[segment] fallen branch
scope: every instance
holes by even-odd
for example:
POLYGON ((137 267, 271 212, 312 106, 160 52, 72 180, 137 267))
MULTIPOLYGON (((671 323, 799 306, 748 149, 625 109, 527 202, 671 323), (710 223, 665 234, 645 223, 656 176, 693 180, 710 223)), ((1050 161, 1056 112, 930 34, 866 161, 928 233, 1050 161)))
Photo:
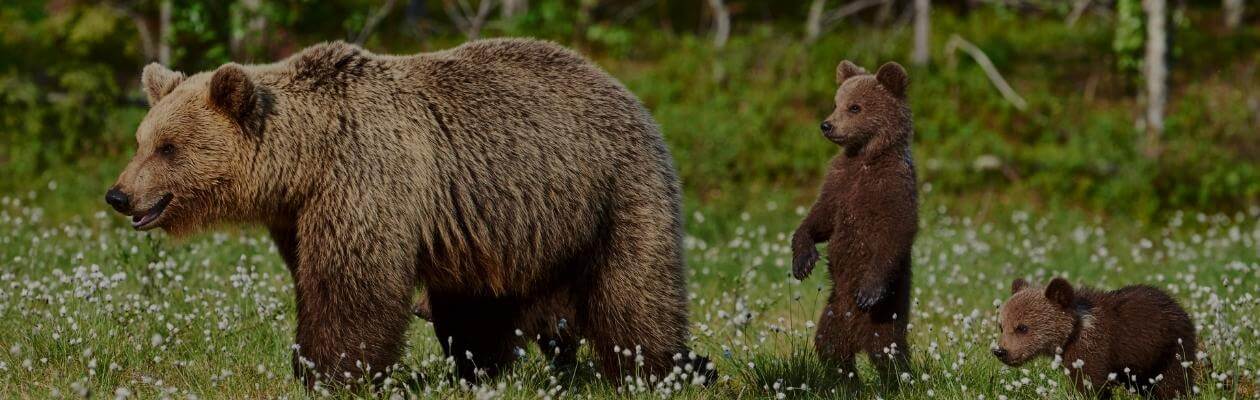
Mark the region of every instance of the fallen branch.
POLYGON ((954 56, 955 50, 962 50, 972 57, 983 70, 993 85, 997 88, 1004 98, 1018 109, 1022 111, 1027 110, 1027 103, 1025 99, 1018 95, 1002 76, 984 52, 976 46, 955 34, 950 37, 944 49, 946 54, 949 59, 949 63, 952 67, 957 64, 954 56))

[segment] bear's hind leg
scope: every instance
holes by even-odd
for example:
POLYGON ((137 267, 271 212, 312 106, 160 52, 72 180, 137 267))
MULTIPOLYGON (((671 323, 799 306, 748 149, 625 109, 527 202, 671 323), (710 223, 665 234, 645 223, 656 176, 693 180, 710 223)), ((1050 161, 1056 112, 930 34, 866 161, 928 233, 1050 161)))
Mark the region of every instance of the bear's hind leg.
POLYGON ((435 333, 446 355, 455 359, 457 377, 475 383, 484 378, 492 378, 505 371, 516 358, 516 352, 521 346, 522 340, 515 333, 515 324, 520 311, 515 298, 495 298, 452 295, 444 293, 430 292, 429 299, 435 333))
POLYGON ((848 386, 854 386, 860 383, 860 378, 855 364, 856 353, 860 350, 852 336, 852 330, 860 327, 855 325, 855 310, 837 299, 834 293, 821 313, 814 341, 814 346, 820 360, 826 364, 831 371, 839 374, 840 380, 848 386))
POLYGON ((702 357, 692 357, 688 347, 688 303, 685 286, 681 245, 679 238, 680 224, 671 216, 678 214, 663 203, 657 207, 626 205, 617 207, 604 245, 590 267, 586 285, 577 285, 582 291, 576 304, 581 333, 591 341, 593 351, 598 355, 602 373, 615 382, 621 383, 626 375, 664 377, 676 365, 714 379, 716 374, 706 369, 708 361, 702 357))
POLYGON ((870 328, 862 339, 865 343, 864 350, 878 373, 881 380, 885 386, 894 387, 898 386, 899 376, 904 373, 911 373, 907 335, 910 299, 909 271, 898 274, 890 285, 893 292, 884 300, 862 314, 870 328))

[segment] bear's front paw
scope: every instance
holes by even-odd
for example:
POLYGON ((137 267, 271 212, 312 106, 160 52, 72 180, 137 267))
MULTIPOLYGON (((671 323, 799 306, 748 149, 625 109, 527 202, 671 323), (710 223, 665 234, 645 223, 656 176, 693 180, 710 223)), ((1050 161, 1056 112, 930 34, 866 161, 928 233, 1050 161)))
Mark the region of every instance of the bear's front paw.
POLYGON ((819 254, 817 250, 811 246, 809 249, 800 252, 793 258, 793 274, 796 279, 802 280, 809 276, 816 263, 819 259, 819 254))
POLYGON ((886 297, 887 289, 881 285, 882 286, 865 287, 858 290, 855 294, 855 301, 858 308, 863 311, 867 311, 882 301, 886 297))

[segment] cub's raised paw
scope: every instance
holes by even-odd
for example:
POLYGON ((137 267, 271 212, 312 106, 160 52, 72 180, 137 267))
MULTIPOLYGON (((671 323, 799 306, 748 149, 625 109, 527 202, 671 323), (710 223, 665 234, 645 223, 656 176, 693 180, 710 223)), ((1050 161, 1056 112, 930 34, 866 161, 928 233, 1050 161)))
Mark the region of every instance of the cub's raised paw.
POLYGON ((797 280, 802 280, 809 276, 819 258, 819 254, 817 250, 811 247, 811 248, 793 257, 793 275, 797 280))

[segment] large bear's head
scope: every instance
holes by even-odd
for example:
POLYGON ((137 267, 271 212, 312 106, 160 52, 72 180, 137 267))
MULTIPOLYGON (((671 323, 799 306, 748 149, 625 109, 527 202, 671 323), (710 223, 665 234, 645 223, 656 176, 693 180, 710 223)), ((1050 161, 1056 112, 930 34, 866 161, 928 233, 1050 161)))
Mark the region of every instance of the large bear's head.
POLYGON ((909 79, 905 68, 894 62, 885 63, 874 75, 846 60, 837 65, 836 76, 837 90, 835 96, 835 109, 821 124, 822 133, 828 139, 844 147, 847 153, 856 154, 867 151, 879 151, 895 145, 909 144, 911 119, 907 98, 909 79))
POLYGON ((251 134, 257 134, 260 106, 260 93, 243 67, 236 64, 227 64, 214 71, 188 76, 154 63, 144 69, 141 80, 151 108, 136 131, 137 148, 133 157, 106 196, 106 201, 119 212, 131 216, 134 229, 145 230, 160 227, 169 232, 180 233, 229 216, 223 214, 239 209, 238 203, 243 201, 241 186, 246 174, 251 134))

